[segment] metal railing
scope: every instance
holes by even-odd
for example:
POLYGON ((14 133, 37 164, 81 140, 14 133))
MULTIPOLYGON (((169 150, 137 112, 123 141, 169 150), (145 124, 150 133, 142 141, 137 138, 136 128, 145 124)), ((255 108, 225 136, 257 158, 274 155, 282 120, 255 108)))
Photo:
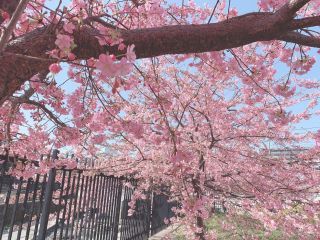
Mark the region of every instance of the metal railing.
POLYGON ((0 163, 0 240, 9 239, 90 239, 110 239, 114 240, 119 239, 123 240, 146 239, 165 227, 164 219, 174 216, 171 210, 172 203, 168 203, 166 196, 149 193, 147 199, 137 201, 135 211, 132 216, 128 216, 129 203, 134 190, 124 185, 127 179, 111 176, 101 175, 87 175, 82 170, 51 169, 49 173, 44 175, 37 174, 29 179, 16 178, 5 174, 5 165, 0 163))

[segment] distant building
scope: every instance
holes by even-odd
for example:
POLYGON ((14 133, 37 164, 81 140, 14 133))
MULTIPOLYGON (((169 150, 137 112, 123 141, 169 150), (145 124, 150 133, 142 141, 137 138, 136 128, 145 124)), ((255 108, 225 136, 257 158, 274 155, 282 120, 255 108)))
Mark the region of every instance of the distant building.
MULTIPOLYGON (((283 158, 287 160, 289 162, 287 163, 292 163, 297 162, 301 160, 301 158, 299 158, 299 154, 300 154, 308 150, 309 149, 270 149, 269 152, 270 156, 274 158, 283 158)), ((317 159, 317 161, 313 160, 312 163, 316 167, 313 167, 317 170, 320 170, 320 159, 317 159)))
POLYGON ((302 153, 308 149, 270 149, 269 152, 270 156, 277 158, 279 157, 287 159, 289 162, 293 162, 299 160, 298 155, 302 153))

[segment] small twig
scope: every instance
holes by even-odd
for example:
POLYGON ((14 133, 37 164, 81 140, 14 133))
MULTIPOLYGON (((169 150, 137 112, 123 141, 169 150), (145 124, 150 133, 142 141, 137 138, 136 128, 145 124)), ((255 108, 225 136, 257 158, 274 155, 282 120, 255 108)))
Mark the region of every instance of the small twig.
POLYGON ((117 29, 117 27, 112 24, 109 23, 104 21, 104 20, 99 17, 101 16, 91 16, 87 18, 83 21, 86 24, 88 24, 92 22, 96 22, 99 23, 105 27, 107 27, 113 29, 117 29))
POLYGON ((57 61, 58 60, 46 58, 37 57, 26 55, 21 54, 17 53, 8 52, 4 52, 3 54, 4 56, 7 55, 13 55, 18 58, 22 58, 28 60, 33 60, 40 61, 51 62, 53 63, 57 61))
POLYGON ((217 0, 217 1, 210 16, 208 22, 209 25, 210 23, 212 18, 218 5, 220 1, 221 0, 217 0))
POLYGON ((230 8, 231 4, 231 0, 229 0, 228 3, 228 8, 227 17, 227 21, 229 18, 230 8))
POLYGON ((62 127, 67 127, 67 125, 63 122, 50 111, 46 106, 39 102, 37 102, 33 100, 28 100, 24 102, 24 103, 33 105, 43 110, 49 117, 49 118, 59 126, 62 127))

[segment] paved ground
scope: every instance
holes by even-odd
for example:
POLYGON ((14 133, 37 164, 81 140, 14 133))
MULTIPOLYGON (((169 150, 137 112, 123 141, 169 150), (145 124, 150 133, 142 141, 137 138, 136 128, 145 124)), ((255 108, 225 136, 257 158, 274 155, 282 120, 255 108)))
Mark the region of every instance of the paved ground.
POLYGON ((177 225, 173 225, 168 227, 167 228, 160 232, 149 238, 149 240, 160 240, 165 238, 166 237, 170 236, 170 234, 176 230, 179 226, 177 225))

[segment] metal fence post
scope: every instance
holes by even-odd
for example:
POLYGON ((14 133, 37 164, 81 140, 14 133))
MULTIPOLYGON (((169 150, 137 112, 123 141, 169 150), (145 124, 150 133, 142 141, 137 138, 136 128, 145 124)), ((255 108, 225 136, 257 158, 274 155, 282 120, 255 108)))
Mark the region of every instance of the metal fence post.
POLYGON ((115 231, 113 240, 117 240, 118 238, 119 229, 120 219, 121 204, 122 194, 122 183, 120 179, 118 179, 118 187, 117 191, 118 190, 117 194, 118 194, 117 198, 116 213, 116 214, 115 231))
POLYGON ((148 195, 149 195, 146 201, 147 205, 147 211, 146 228, 146 232, 145 232, 148 238, 150 237, 150 232, 151 226, 150 228, 151 221, 151 217, 152 211, 151 213, 152 207, 151 205, 152 201, 152 192, 149 192, 148 195))
MULTIPOLYGON (((50 207, 52 202, 52 198, 54 187, 56 173, 56 169, 52 168, 51 168, 49 172, 47 184, 45 188, 44 202, 42 211, 41 212, 40 226, 39 231, 39 236, 38 234, 40 240, 44 240, 46 236, 47 227, 49 218, 50 211, 50 207)), ((54 149, 52 153, 52 160, 54 160, 58 158, 59 150, 54 149)))
POLYGON ((154 212, 154 208, 155 194, 156 193, 152 192, 149 194, 151 195, 150 208, 150 216, 149 231, 148 237, 151 237, 153 234, 153 224, 154 212))

